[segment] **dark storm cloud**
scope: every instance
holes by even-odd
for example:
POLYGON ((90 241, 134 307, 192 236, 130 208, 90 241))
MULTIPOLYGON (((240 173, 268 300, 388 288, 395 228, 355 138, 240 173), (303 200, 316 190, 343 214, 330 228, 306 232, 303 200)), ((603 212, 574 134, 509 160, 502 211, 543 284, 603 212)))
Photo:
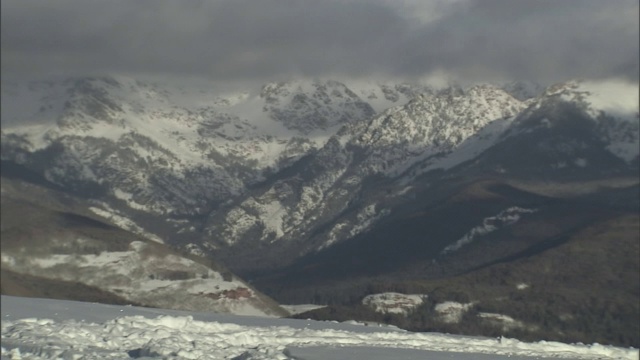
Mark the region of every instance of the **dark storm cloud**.
POLYGON ((595 77, 622 76, 632 79, 638 78, 638 2, 622 0, 594 1, 532 1, 526 0, 436 1, 280 0, 177 1, 151 0, 121 1, 60 0, 53 2, 26 0, 2 0, 2 75, 122 73, 167 76, 192 76, 226 80, 273 78, 292 76, 378 76, 419 77, 437 70, 468 78, 561 79, 572 77, 595 77))
POLYGON ((422 48, 409 59, 407 67, 419 74, 424 63, 431 62, 452 71, 473 77, 496 75, 514 78, 551 80, 578 77, 596 78, 615 76, 638 80, 638 1, 567 1, 545 0, 527 1, 483 0, 473 2, 437 22, 432 23, 421 30, 419 37, 409 42, 408 48, 422 48))

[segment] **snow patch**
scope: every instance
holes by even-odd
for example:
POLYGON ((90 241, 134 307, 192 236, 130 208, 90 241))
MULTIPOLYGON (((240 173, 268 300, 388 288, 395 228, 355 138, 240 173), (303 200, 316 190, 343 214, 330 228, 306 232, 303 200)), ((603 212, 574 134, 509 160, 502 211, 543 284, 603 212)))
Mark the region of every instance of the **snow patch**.
POLYGON ((97 207, 89 207, 89 210, 97 215, 106 219, 121 229, 129 231, 142 236, 150 240, 160 243, 165 243, 159 236, 149 232, 145 230, 130 219, 126 217, 121 215, 116 211, 104 203, 100 205, 106 209, 102 209, 97 207))
POLYGON ((139 204, 132 200, 133 196, 133 195, 122 190, 117 188, 116 187, 113 191, 114 196, 118 199, 121 200, 125 201, 126 204, 130 207, 134 209, 139 210, 150 212, 152 211, 149 207, 139 204))
POLYGON ((445 302, 435 305, 434 310, 439 314, 439 318, 444 322, 449 323, 457 323, 461 321, 462 317, 475 303, 468 303, 464 304, 456 302, 450 301, 445 302))
POLYGON ((340 239, 353 237, 366 230, 377 221, 390 213, 390 209, 383 209, 379 211, 377 209, 377 204, 370 204, 360 210, 354 219, 350 219, 345 222, 336 223, 327 236, 327 240, 317 249, 321 250, 333 245, 340 239))
POLYGON ((202 250, 202 248, 196 244, 192 243, 190 243, 186 245, 185 248, 190 254, 202 257, 206 257, 206 253, 202 250))
POLYGON ((445 247, 441 254, 447 254, 458 250, 462 247, 474 241, 477 237, 486 235, 499 229, 513 224, 520 220, 522 214, 536 213, 537 209, 528 209, 515 206, 504 210, 494 216, 490 217, 484 219, 481 225, 474 227, 461 238, 451 245, 445 247))
POLYGON ((525 327, 525 324, 517 320, 516 320, 509 316, 501 314, 494 313, 478 312, 478 317, 492 322, 501 325, 503 330, 507 330, 513 328, 521 328, 525 327))
POLYGON ((362 304, 373 308, 376 312, 385 313, 389 313, 407 315, 423 303, 424 299, 428 295, 416 294, 405 294, 390 292, 385 293, 373 294, 363 297, 362 304))

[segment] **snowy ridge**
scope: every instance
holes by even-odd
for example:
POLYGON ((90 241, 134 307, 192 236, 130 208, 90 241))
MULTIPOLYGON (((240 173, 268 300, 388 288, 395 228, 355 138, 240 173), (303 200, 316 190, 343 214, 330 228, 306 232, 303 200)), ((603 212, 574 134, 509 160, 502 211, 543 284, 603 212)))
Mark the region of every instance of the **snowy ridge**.
MULTIPOLYGON (((304 231, 327 219, 324 215, 329 208, 335 214, 353 204, 353 195, 370 175, 382 175, 399 178, 400 183, 409 187, 417 176, 434 169, 448 169, 474 158, 504 140, 504 134, 518 126, 525 115, 556 96, 551 89, 535 98, 522 102, 496 86, 482 85, 468 89, 454 88, 422 93, 404 105, 390 108, 367 121, 348 123, 315 156, 319 164, 306 166, 303 171, 314 173, 316 178, 306 179, 303 172, 290 179, 280 180, 261 195, 253 195, 239 207, 231 209, 222 225, 209 227, 212 234, 218 233, 230 243, 237 244, 243 238, 257 230, 261 240, 298 239, 309 231, 304 231), (274 202, 274 194, 278 194, 279 201, 274 202)), ((322 249, 364 231, 389 211, 377 205, 374 215, 363 218, 348 215, 335 222, 315 249, 322 249)), ((616 121, 603 125, 601 132, 608 134, 609 149, 616 155, 628 160, 637 157, 638 149, 634 148, 637 137, 629 128, 635 126, 630 122, 616 121)), ((361 214, 370 214, 366 207, 371 205, 365 200, 359 206, 361 214)), ((577 158, 574 165, 583 167, 589 164, 588 159, 577 158)))
POLYGON ((370 153, 364 165, 373 172, 380 172, 395 177, 417 162, 425 160, 431 157, 447 155, 466 139, 475 134, 493 121, 514 116, 525 108, 524 104, 500 89, 486 85, 479 85, 466 90, 456 88, 446 89, 434 94, 422 95, 400 108, 393 108, 373 119, 362 132, 355 133, 350 144, 365 149, 370 153))
POLYGON ((640 108, 639 99, 639 88, 635 85, 625 82, 612 80, 597 82, 591 81, 577 80, 554 85, 548 88, 543 94, 544 97, 559 96, 566 101, 578 101, 582 103, 595 120, 603 113, 628 121, 637 121, 640 108))
POLYGON ((286 83, 272 83, 264 86, 260 95, 265 101, 265 109, 273 119, 284 124, 288 129, 297 130, 304 134, 308 134, 318 129, 325 130, 348 122, 371 117, 375 112, 369 104, 361 100, 358 95, 341 83, 334 81, 319 82, 319 81, 309 83, 298 81, 286 83))
MULTIPOLYGON (((206 86, 194 87, 148 83, 121 76, 97 78, 80 78, 24 83, 3 83, 2 129, 3 143, 13 145, 12 151, 21 150, 15 155, 21 164, 25 162, 24 154, 46 149, 60 143, 61 148, 45 171, 48 179, 63 186, 76 187, 78 183, 112 184, 111 193, 131 208, 157 214, 198 214, 211 204, 243 194, 247 185, 264 180, 265 172, 271 173, 322 147, 344 124, 361 121, 374 115, 376 110, 346 85, 336 81, 305 80, 267 84, 263 88, 244 91, 222 92, 206 86), (188 178, 190 186, 180 186, 188 178)), ((390 99, 389 104, 401 105, 425 87, 371 84, 357 84, 358 92, 390 99)), ((12 155, 3 150, 3 159, 11 159, 12 155)))
MULTIPOLYGON (((508 125, 503 120, 523 109, 525 105, 498 88, 486 86, 476 86, 466 92, 461 89, 451 89, 432 94, 428 93, 420 95, 403 106, 391 108, 370 120, 346 124, 316 155, 316 159, 306 168, 316 176, 302 181, 303 173, 299 177, 278 182, 258 196, 254 195, 229 211, 222 222, 217 222, 209 228, 212 234, 217 232, 229 244, 236 244, 248 235, 258 231, 261 241, 300 238, 301 229, 313 227, 347 207, 355 192, 367 177, 373 175, 397 176, 417 162, 437 156, 442 157, 450 153, 465 140, 495 121, 501 121, 498 126, 490 127, 491 134, 485 134, 473 145, 466 146, 466 154, 444 159, 435 157, 432 162, 443 166, 452 166, 471 157, 490 145, 500 131, 508 125)), ((358 214, 352 219, 345 219, 333 226, 317 249, 322 249, 344 238, 349 238, 363 231, 389 212, 374 204, 363 204, 358 214)), ((281 92, 287 88, 277 87, 281 92)))
POLYGON ((298 89, 294 96, 280 98, 268 94, 267 88, 260 94, 240 93, 223 96, 202 89, 198 91, 163 87, 122 77, 71 79, 55 83, 33 83, 23 87, 7 85, 3 89, 3 136, 12 135, 24 139, 24 150, 32 152, 60 142, 64 150, 47 170, 48 179, 60 184, 67 184, 69 179, 119 184, 123 193, 134 194, 127 202, 130 206, 147 206, 144 210, 164 214, 170 209, 181 212, 203 206, 198 199, 215 200, 242 193, 245 184, 260 180, 265 169, 276 169, 323 145, 344 121, 354 121, 373 114, 373 110, 341 83, 314 84, 298 89), (299 124, 300 117, 320 122, 311 124, 304 129, 294 126, 289 129, 281 123, 299 124), (196 184, 207 184, 206 188, 198 186, 181 189, 177 184, 187 176, 196 184), (171 187, 161 186, 166 195, 160 196, 155 174, 172 182, 171 187), (122 185, 122 177, 132 180, 122 185), (32 107, 42 109, 34 115, 32 107), (4 107, 4 103, 17 105, 4 107))
MULTIPOLYGON (((552 85, 536 98, 529 101, 529 107, 521 114, 516 122, 516 126, 531 119, 536 112, 545 111, 553 113, 560 103, 569 103, 581 109, 592 120, 596 127, 597 134, 612 154, 628 162, 635 160, 640 156, 640 103, 638 99, 640 89, 638 85, 616 80, 609 80, 597 82, 576 80, 552 85)), ((549 128, 557 125, 544 118, 538 125, 549 128)))
POLYGON ((2 296, 2 356, 11 359, 49 359, 56 358, 119 359, 131 357, 163 358, 174 357, 189 359, 273 359, 304 358, 330 358, 341 351, 349 351, 347 357, 355 359, 384 359, 393 354, 408 359, 422 359, 434 356, 453 357, 462 359, 483 358, 483 354, 492 355, 497 359, 530 356, 576 359, 637 359, 639 350, 597 345, 574 345, 552 342, 527 343, 507 338, 476 338, 429 333, 413 333, 382 328, 375 329, 301 320, 271 321, 251 324, 250 319, 230 318, 217 318, 213 315, 193 314, 175 314, 158 316, 159 310, 85 304, 76 305, 72 302, 64 302, 52 300, 22 299, 2 296), (57 320, 21 315, 21 307, 34 307, 40 314, 48 305, 52 307, 49 311, 59 317, 64 314, 69 318, 57 320), (78 310, 91 311, 92 318, 100 317, 106 319, 98 322, 72 320, 87 317, 78 310), (428 353, 420 351, 436 351, 440 353, 428 353))

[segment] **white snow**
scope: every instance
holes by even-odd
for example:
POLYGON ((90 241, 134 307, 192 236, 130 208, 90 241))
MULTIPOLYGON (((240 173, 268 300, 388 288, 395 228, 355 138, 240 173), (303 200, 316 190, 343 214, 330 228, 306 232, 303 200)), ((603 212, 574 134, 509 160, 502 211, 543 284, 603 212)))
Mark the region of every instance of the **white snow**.
POLYGON ((394 194, 394 196, 401 196, 406 194, 414 188, 414 186, 407 186, 402 189, 394 194))
POLYGON ((450 93, 426 94, 415 98, 402 107, 390 108, 379 114, 368 124, 366 129, 354 137, 351 141, 354 145, 372 148, 365 164, 371 171, 393 176, 401 175, 418 163, 429 162, 424 164, 425 168, 416 170, 415 176, 422 172, 437 168, 448 168, 470 159, 494 143, 497 137, 510 123, 504 120, 512 118, 525 108, 525 104, 499 89, 489 86, 483 85, 469 88, 466 92, 455 93, 452 89, 450 93), (466 142, 466 146, 458 152, 458 147, 466 142), (475 135, 474 141, 467 141, 475 135), (486 126, 495 122, 494 126, 486 126), (449 158, 452 153, 456 154, 449 158))
POLYGON ((344 222, 340 222, 335 225, 331 230, 327 236, 327 240, 317 249, 319 250, 323 249, 332 245, 336 243, 340 237, 341 232, 349 226, 349 223, 344 222))
POLYGON ((390 328, 357 326, 307 320, 265 319, 131 307, 125 307, 56 300, 31 299, 2 296, 2 359, 120 359, 132 357, 198 359, 327 359, 338 358, 382 360, 391 358, 402 359, 510 359, 514 360, 538 358, 591 359, 638 359, 638 350, 599 345, 566 344, 546 341, 527 343, 512 339, 456 336, 433 333, 413 333, 390 328))
POLYGON ((457 323, 461 321, 462 317, 474 304, 472 303, 468 303, 464 304, 452 301, 447 301, 445 302, 436 304, 434 310, 438 313, 440 318, 443 322, 452 323, 457 323))
POLYGON ((192 243, 190 243, 186 245, 185 248, 190 254, 202 257, 206 257, 206 253, 202 250, 202 248, 196 244, 192 243))
POLYGON ((115 197, 126 202, 128 206, 134 209, 146 211, 150 211, 150 209, 146 206, 139 204, 132 200, 133 196, 133 195, 121 190, 122 189, 115 188, 113 191, 115 197))
POLYGON ((389 214, 390 210, 388 209, 376 210, 377 204, 369 204, 361 209, 356 215, 355 219, 349 219, 345 222, 340 222, 335 225, 328 234, 326 239, 321 246, 318 247, 318 251, 329 247, 335 244, 340 239, 344 238, 346 233, 348 238, 353 237, 358 234, 361 233, 369 228, 377 221, 381 218, 389 214))
POLYGON ((420 170, 417 174, 440 168, 445 170, 474 158, 495 144, 502 133, 512 124, 514 117, 506 117, 508 118, 494 120, 466 139, 456 147, 456 149, 442 158, 434 161, 430 166, 420 170))
POLYGON ((508 208, 493 216, 483 219, 482 224, 473 228, 454 243, 444 248, 440 254, 444 254, 459 250, 462 247, 474 241, 477 237, 486 235, 503 227, 511 225, 520 220, 522 214, 534 213, 538 209, 528 209, 515 206, 508 208))
POLYGON ((503 329, 518 328, 522 328, 526 326, 521 322, 512 318, 512 317, 506 315, 494 313, 481 312, 478 313, 478 317, 501 325, 503 329))
POLYGON ((277 239, 284 235, 283 226, 283 219, 287 214, 287 210, 279 201, 275 200, 269 203, 268 203, 263 206, 264 211, 263 224, 265 225, 267 233, 275 233, 277 239))
POLYGON ((281 238, 287 232, 286 222, 289 216, 287 209, 278 199, 278 195, 275 189, 272 188, 259 199, 251 197, 246 200, 238 207, 230 211, 225 218, 225 223, 229 225, 227 235, 224 240, 231 245, 239 237, 255 226, 261 225, 264 229, 261 239, 263 241, 269 238, 272 242, 281 238))
POLYGON ((374 222, 390 213, 389 209, 377 209, 377 204, 373 203, 375 204, 370 204, 365 207, 357 214, 355 223, 353 227, 350 232, 350 236, 352 237, 362 232, 371 226, 374 222))
MULTIPOLYGON (((117 76, 110 79, 71 79, 60 82, 38 82, 31 84, 3 84, 2 90, 3 98, 2 105, 3 131, 7 134, 25 135, 32 145, 31 151, 44 148, 56 139, 68 135, 108 139, 121 146, 120 140, 130 134, 142 134, 166 149, 172 158, 168 159, 166 154, 160 157, 168 161, 171 169, 184 169, 196 166, 214 168, 220 166, 208 157, 211 150, 222 155, 236 157, 238 161, 257 160, 259 168, 274 166, 287 147, 288 141, 294 137, 304 136, 316 148, 322 147, 326 142, 342 125, 336 122, 345 111, 353 111, 348 103, 340 102, 335 98, 333 104, 319 104, 319 111, 332 116, 332 123, 326 128, 309 129, 309 133, 303 134, 297 130, 289 129, 281 122, 273 119, 268 105, 258 90, 221 92, 211 83, 183 87, 178 84, 155 84, 142 82, 122 76, 117 76), (95 118, 84 110, 85 96, 70 95, 69 90, 77 88, 76 80, 96 91, 105 93, 105 99, 119 105, 120 109, 116 111, 107 110, 111 119, 95 118), (203 136, 198 131, 207 126, 212 126, 210 133, 203 136), (71 105, 70 109, 63 108, 66 101, 71 105)), ((289 106, 294 94, 314 95, 316 85, 309 80, 286 84, 291 93, 274 98, 283 109, 289 106)), ((126 147, 144 159, 152 155, 159 156, 152 149, 135 144, 126 147)))
POLYGON ((307 304, 297 304, 293 305, 281 305, 281 308, 282 307, 286 310, 292 315, 298 314, 326 307, 325 305, 307 304))
POLYGON ((372 308, 377 312, 384 313, 390 313, 406 315, 419 306, 424 302, 424 298, 428 295, 416 294, 405 294, 390 292, 385 293, 373 294, 364 297, 362 303, 372 308))
POLYGON ((522 290, 526 289, 530 287, 530 285, 525 283, 520 283, 516 285, 516 287, 518 290, 522 290))
POLYGON ((240 207, 236 207, 227 213, 225 220, 226 224, 233 224, 225 229, 226 230, 223 234, 223 241, 230 245, 234 244, 239 237, 243 234, 247 232, 251 227, 255 225, 257 221, 255 217, 252 216, 240 207))
POLYGON ((164 241, 157 235, 149 232, 145 230, 130 219, 126 217, 121 215, 116 211, 103 202, 100 205, 105 208, 104 209, 96 207, 89 207, 89 210, 97 215, 106 219, 118 227, 125 230, 135 233, 155 242, 164 243, 164 241))

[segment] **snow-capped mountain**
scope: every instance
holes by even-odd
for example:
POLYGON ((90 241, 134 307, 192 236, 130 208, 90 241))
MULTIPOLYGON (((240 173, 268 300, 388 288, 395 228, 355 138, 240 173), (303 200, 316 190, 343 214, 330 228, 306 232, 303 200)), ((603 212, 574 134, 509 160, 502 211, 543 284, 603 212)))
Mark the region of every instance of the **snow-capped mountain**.
POLYGON ((532 84, 484 85, 436 90, 426 86, 327 81, 297 81, 267 84, 258 89, 228 93, 202 88, 163 86, 120 77, 108 77, 2 85, 2 160, 22 165, 44 175, 51 182, 92 200, 92 212, 122 226, 197 253, 224 257, 240 267, 261 269, 344 241, 365 232, 434 180, 444 178, 463 168, 475 174, 486 172, 503 176, 607 176, 612 173, 625 174, 638 165, 638 88, 620 83, 567 82, 542 91, 532 84))
MULTIPOLYGON (((50 180, 77 189, 92 185, 109 184, 107 192, 130 207, 157 214, 204 214, 220 203, 244 192, 247 185, 263 180, 264 176, 290 164, 311 151, 321 148, 340 126, 368 118, 375 113, 372 107, 344 85, 335 81, 275 83, 265 85, 256 92, 217 94, 208 89, 188 90, 181 88, 166 88, 126 78, 72 78, 64 81, 21 84, 3 84, 3 157, 22 162, 25 154, 38 152, 38 159, 30 159, 32 163, 45 162, 45 168, 41 169, 50 180)), ((397 103, 401 96, 389 89, 385 94, 395 95, 394 99, 397 103)))
MULTIPOLYGON (((366 121, 349 124, 341 129, 324 147, 298 166, 294 175, 267 184, 228 209, 222 208, 208 222, 207 231, 215 238, 223 239, 229 246, 255 240, 268 243, 285 243, 296 242, 308 251, 310 247, 322 248, 360 233, 389 212, 383 205, 385 196, 381 191, 362 198, 363 185, 374 176, 393 178, 420 161, 424 170, 429 166, 436 167, 466 139, 490 123, 514 116, 524 108, 523 104, 496 87, 478 86, 465 91, 455 88, 433 94, 421 95, 401 107, 394 107, 366 121), (324 227, 323 235, 317 232, 324 227), (313 237, 311 241, 303 240, 313 237)), ((464 157, 458 157, 457 163, 463 161, 464 157)))
MULTIPOLYGON (((258 241, 273 248, 290 248, 303 253, 324 248, 364 232, 383 219, 397 206, 425 187, 423 176, 453 169, 473 159, 478 159, 469 168, 476 174, 502 174, 506 176, 568 177, 587 178, 617 174, 632 174, 638 155, 638 122, 633 120, 633 107, 617 108, 628 112, 624 117, 607 116, 606 106, 596 100, 588 101, 590 108, 573 98, 559 99, 556 92, 545 93, 525 104, 500 89, 490 86, 476 86, 466 90, 454 88, 418 97, 401 107, 392 108, 366 121, 351 124, 343 128, 325 146, 302 164, 296 173, 268 184, 248 195, 245 200, 227 210, 223 208, 210 219, 207 229, 214 238, 224 239, 232 248, 233 256, 247 257, 252 265, 263 266, 264 259, 253 246, 243 245, 258 241), (551 129, 536 124, 545 117, 550 121, 572 123, 570 127, 559 126, 551 129)), ((589 95, 600 100, 602 94, 592 89, 589 95)), ((563 86, 573 89, 575 85, 570 83, 563 86)), ((439 175, 431 175, 432 182, 439 175)))
POLYGON ((335 81, 329 81, 322 83, 309 83, 305 84, 291 83, 274 83, 265 85, 262 90, 260 96, 265 101, 264 110, 269 113, 272 119, 283 124, 286 128, 298 131, 302 134, 307 135, 318 129, 325 130, 354 121, 372 116, 375 112, 369 104, 359 98, 357 94, 352 91, 343 84, 335 81))
POLYGON ((510 127, 501 135, 500 140, 493 149, 485 154, 488 162, 503 169, 512 168, 515 172, 563 174, 573 173, 588 177, 603 176, 621 171, 628 171, 628 166, 637 167, 640 146, 638 108, 638 89, 627 85, 611 82, 600 83, 573 81, 549 87, 541 95, 530 101, 530 105, 514 119, 510 127), (527 160, 526 164, 510 154, 517 150, 527 160))

